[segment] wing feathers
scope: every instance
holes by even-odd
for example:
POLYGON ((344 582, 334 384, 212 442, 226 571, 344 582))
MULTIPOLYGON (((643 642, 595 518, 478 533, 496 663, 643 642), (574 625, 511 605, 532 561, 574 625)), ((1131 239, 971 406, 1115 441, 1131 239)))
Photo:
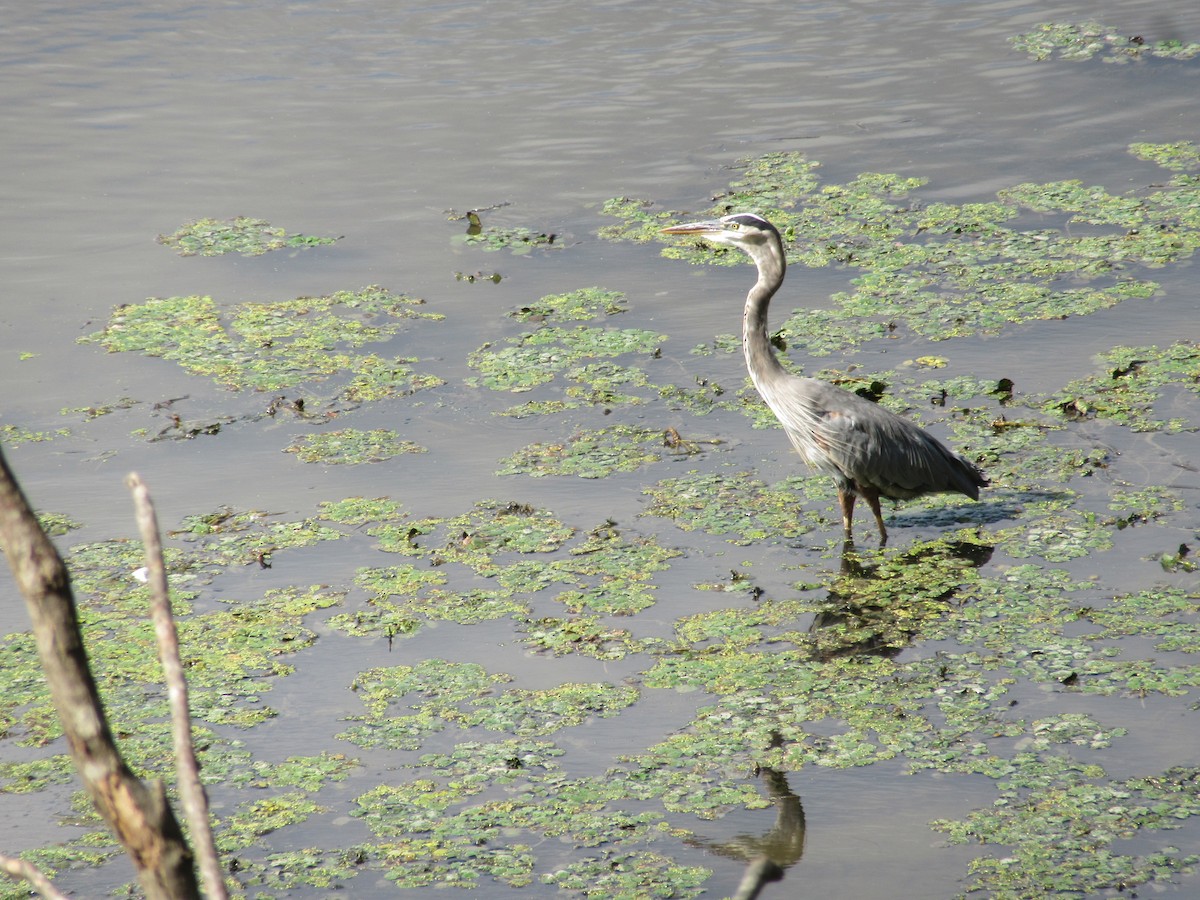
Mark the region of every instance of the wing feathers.
POLYGON ((814 380, 790 378, 774 385, 764 395, 802 457, 814 468, 896 499, 906 499, 927 493, 956 492, 978 500, 979 488, 987 483, 977 468, 917 425, 861 397, 814 380))

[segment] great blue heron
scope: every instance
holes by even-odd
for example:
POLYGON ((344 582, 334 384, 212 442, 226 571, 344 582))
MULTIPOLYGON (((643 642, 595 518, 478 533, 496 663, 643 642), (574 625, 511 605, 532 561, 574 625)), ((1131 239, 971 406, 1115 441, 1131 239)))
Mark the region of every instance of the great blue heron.
POLYGON ((884 545, 888 537, 878 498, 908 499, 930 493, 957 492, 977 501, 980 488, 989 482, 969 460, 954 452, 917 425, 856 394, 818 380, 788 374, 775 355, 768 338, 767 311, 771 299, 783 282, 787 263, 780 233, 769 221, 755 214, 740 213, 713 220, 678 225, 661 230, 672 235, 695 235, 716 244, 734 247, 746 253, 758 267, 758 280, 747 296, 743 321, 743 349, 749 373, 760 395, 781 422, 793 446, 811 467, 834 477, 847 541, 852 541, 852 518, 856 497, 861 496, 872 509, 884 545))

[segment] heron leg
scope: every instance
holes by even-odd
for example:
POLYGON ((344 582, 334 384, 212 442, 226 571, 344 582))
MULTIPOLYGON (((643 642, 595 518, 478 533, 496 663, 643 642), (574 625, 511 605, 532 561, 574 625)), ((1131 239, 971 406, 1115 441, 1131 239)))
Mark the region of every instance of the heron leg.
POLYGON ((880 546, 886 546, 888 539, 887 531, 883 519, 879 499, 879 492, 871 489, 861 489, 860 492, 868 504, 873 514, 880 533, 880 546))
POLYGON ((852 488, 845 488, 838 486, 838 499, 842 514, 845 538, 848 542, 853 542, 852 529, 852 522, 853 514, 856 498, 856 494, 852 488))

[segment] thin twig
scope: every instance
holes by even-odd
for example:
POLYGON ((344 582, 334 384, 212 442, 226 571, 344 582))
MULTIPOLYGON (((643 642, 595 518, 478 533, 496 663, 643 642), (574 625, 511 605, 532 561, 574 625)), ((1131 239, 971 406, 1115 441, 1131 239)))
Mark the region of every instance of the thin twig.
POLYGON ((149 585, 152 593, 151 611, 169 699, 179 792, 184 813, 190 827, 193 847, 206 893, 211 900, 227 900, 227 892, 211 829, 207 796, 200 779, 193 743, 187 684, 180 657, 177 631, 173 618, 157 518, 148 489, 137 473, 130 473, 125 480, 133 495, 136 518, 145 549, 149 585))
POLYGON ((68 900, 67 896, 58 891, 45 874, 32 863, 23 859, 0 855, 0 868, 10 876, 28 881, 39 894, 47 900, 68 900))

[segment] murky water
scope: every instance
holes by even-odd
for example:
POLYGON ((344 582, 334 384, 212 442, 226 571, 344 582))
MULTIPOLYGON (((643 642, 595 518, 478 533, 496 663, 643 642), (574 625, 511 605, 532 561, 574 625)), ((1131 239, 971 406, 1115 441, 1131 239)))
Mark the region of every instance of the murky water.
MULTIPOLYGON (((151 486, 164 524, 222 504, 304 517, 322 500, 389 494, 420 515, 456 515, 483 497, 520 498, 584 530, 607 518, 644 530, 642 486, 665 475, 634 473, 604 480, 497 478, 496 460, 545 435, 545 424, 491 416, 503 403, 463 387, 468 352, 513 331, 502 313, 545 295, 596 284, 628 295, 627 325, 670 333, 675 354, 736 327, 749 269, 695 272, 650 248, 597 241, 602 201, 624 195, 697 210, 728 183, 736 160, 778 150, 805 150, 831 184, 871 170, 928 178, 922 197, 956 203, 994 199, 995 191, 1021 182, 1078 179, 1120 193, 1162 175, 1126 152, 1129 142, 1194 140, 1200 130, 1200 66, 1188 64, 1083 65, 1032 63, 1006 42, 1041 21, 1100 21, 1145 38, 1200 38, 1200 7, 1185 2, 942 2, 570 3, 217 3, 184 6, 130 1, 86 5, 8 4, 0 63, 0 149, 7 173, 1 230, 0 375, 7 389, 0 422, 42 431, 71 425, 76 436, 7 452, 37 507, 67 512, 84 524, 66 543, 134 535, 123 475, 137 469, 151 486), (424 402, 365 411, 357 426, 412 429, 431 452, 374 466, 306 466, 280 454, 285 426, 230 428, 215 438, 147 443, 129 431, 163 426, 148 405, 185 396, 180 408, 202 413, 220 392, 171 363, 75 344, 119 306, 154 296, 210 294, 221 304, 317 295, 374 283, 423 297, 447 322, 397 337, 393 352, 417 356, 449 383, 424 402), (198 217, 259 216, 293 232, 345 235, 334 248, 249 259, 182 259, 153 240, 198 217), (560 249, 522 258, 459 247, 446 212, 507 203, 496 219, 557 233, 560 249), (123 398, 145 401, 145 414, 81 427, 59 411, 123 398), (500 284, 456 282, 454 272, 500 271, 500 284)), ((974 849, 944 846, 925 823, 990 804, 994 792, 874 768, 793 775, 808 820, 805 858, 773 896, 950 897, 960 890, 974 849)), ((346 690, 356 671, 426 656, 485 661, 526 687, 637 676, 637 666, 527 657, 482 627, 443 626, 390 650, 326 633, 271 699, 282 715, 246 741, 279 757, 327 744, 356 699, 346 690)), ((1115 344, 1168 342, 1196 330, 1194 277, 1184 265, 1163 271, 1154 302, 964 341, 955 355, 984 377, 1013 377, 1027 393, 1052 389, 1086 370, 1093 355, 1115 344)), ((1177 461, 1195 457, 1195 435, 1139 439, 1097 427, 1083 437, 1119 443, 1131 472, 1182 491, 1188 507, 1165 538, 1132 533, 1091 572, 1120 589, 1142 587, 1144 554, 1195 536, 1200 481, 1177 461)), ((660 580, 656 608, 643 615, 663 633, 697 601, 691 585, 748 559, 767 594, 786 595, 797 573, 782 566, 832 563, 773 541, 751 549, 665 528, 664 542, 690 547, 689 560, 660 580)), ((579 737, 573 765, 589 773, 688 722, 696 702, 661 691, 579 737)), ((1178 697, 1151 708, 1137 725, 1162 766, 1200 763, 1195 717, 1178 697)), ((769 483, 798 470, 781 437, 726 418, 737 453, 769 483)), ((289 563, 288 583, 346 583, 361 564, 333 547, 289 563)), ((831 267, 792 272, 783 306, 820 305, 854 274, 831 267)), ((696 848, 679 848, 678 861, 712 868, 711 895, 732 891, 742 865, 696 848)), ((769 809, 705 823, 709 841, 771 827, 769 809)), ((26 819, 0 828, 0 850, 13 851, 59 835, 26 819)), ((388 776, 389 755, 369 752, 344 801, 388 776)), ((738 384, 739 358, 711 357, 714 379, 738 384)), ((15 595, 0 610, 7 631, 26 627, 15 595)), ((391 896, 391 887, 355 884, 354 896, 391 896)), ((1129 745, 1105 757, 1112 769, 1141 751, 1129 745)), ((669 411, 648 409, 646 424, 673 425, 669 411)), ((1197 849, 1194 825, 1179 845, 1197 849)), ((262 574, 226 589, 248 591, 262 574)))

